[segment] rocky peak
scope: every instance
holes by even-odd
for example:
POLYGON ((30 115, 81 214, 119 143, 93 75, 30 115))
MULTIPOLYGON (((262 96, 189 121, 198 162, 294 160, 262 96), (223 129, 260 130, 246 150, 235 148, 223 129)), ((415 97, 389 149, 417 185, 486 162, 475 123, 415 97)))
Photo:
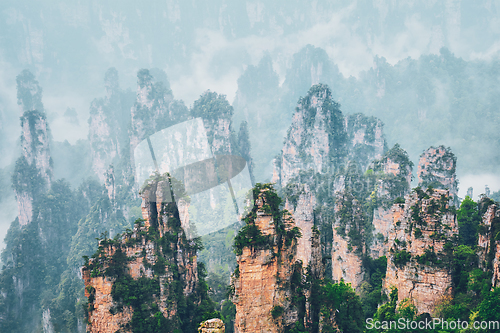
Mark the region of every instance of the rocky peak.
POLYGON ((24 112, 36 110, 43 113, 44 109, 42 101, 42 89, 39 84, 34 75, 28 70, 24 70, 16 77, 17 87, 17 103, 20 107, 21 116, 24 112))
POLYGON ((319 84, 312 87, 304 98, 300 99, 293 117, 292 124, 287 133, 282 151, 280 155, 275 162, 275 168, 273 182, 277 182, 281 187, 285 187, 291 179, 299 175, 300 170, 311 170, 315 173, 321 173, 327 171, 334 172, 346 155, 346 145, 347 137, 344 125, 344 117, 339 109, 339 105, 331 99, 331 90, 325 85, 319 84))
POLYGON ((143 140, 156 132, 187 119, 188 115, 188 111, 183 102, 174 100, 172 92, 169 87, 160 80, 155 80, 148 69, 140 69, 137 75, 137 87, 136 100, 131 110, 131 121, 130 142, 132 155, 133 157, 133 151, 138 144, 143 140))
MULTIPOLYGON (((312 248, 310 238, 314 225, 321 231, 323 257, 331 257, 332 263, 331 270, 337 270, 338 275, 332 272, 334 279, 340 280, 342 276, 355 287, 362 277, 361 260, 354 252, 351 262, 342 264, 334 258, 348 258, 349 247, 348 235, 338 235, 335 229, 337 223, 342 223, 341 219, 334 217, 342 209, 337 200, 347 205, 346 198, 354 199, 359 195, 354 205, 359 210, 360 218, 364 221, 363 202, 376 187, 377 177, 372 169, 369 175, 363 175, 373 162, 383 157, 386 145, 382 131, 383 125, 378 119, 357 114, 348 116, 342 114, 337 103, 333 101, 331 92, 326 85, 320 84, 311 87, 306 97, 299 100, 290 129, 288 131, 281 154, 276 158, 273 179, 281 187, 286 198, 287 209, 292 212, 295 222, 302 230, 305 237, 299 239, 298 256, 306 265, 311 263, 312 248), (358 278, 352 280, 342 273, 344 264, 359 268, 358 278), (334 223, 332 236, 332 219, 338 221, 334 223), (341 250, 342 255, 337 253, 331 253, 341 250), (339 247, 334 249, 334 243, 339 247)), ((406 169, 401 169, 401 173, 408 177, 406 169)), ((357 250, 364 252, 364 245, 357 250)), ((386 160, 378 164, 389 163, 386 160)), ((401 177, 398 172, 397 180, 401 177)), ((364 238, 371 238, 365 234, 364 238)))
POLYGON ((289 109, 294 107, 295 101, 306 91, 311 87, 322 83, 326 83, 333 87, 343 78, 337 66, 331 62, 327 53, 323 49, 314 47, 313 45, 307 45, 293 56, 291 67, 287 70, 285 80, 282 85, 283 89, 282 103, 285 103, 284 109, 289 109))
POLYGON ((22 109, 21 124, 22 129, 21 138, 22 155, 17 161, 13 176, 13 181, 14 191, 17 199, 20 225, 25 225, 32 221, 33 201, 41 194, 46 192, 51 186, 53 175, 53 169, 50 151, 50 132, 41 100, 42 95, 42 91, 34 77, 29 71, 25 70, 17 77, 18 103, 22 109))
POLYGON ((105 84, 105 88, 106 96, 105 94, 107 100, 111 100, 116 93, 120 90, 119 83, 119 78, 117 69, 113 67, 109 69, 106 71, 104 80, 105 84))
POLYGON ((438 189, 429 189, 425 192, 417 187, 411 194, 407 196, 404 204, 395 204, 394 210, 396 214, 393 225, 388 238, 389 254, 387 262, 387 273, 384 282, 384 287, 388 293, 391 287, 397 287, 399 302, 409 297, 417 308, 418 313, 426 313, 433 314, 436 307, 446 295, 451 295, 452 289, 452 283, 451 268, 446 259, 449 254, 453 250, 452 241, 458 234, 458 228, 455 216, 449 205, 450 196, 448 190, 438 189))
POLYGON ((383 122, 373 116, 369 117, 359 113, 357 114, 347 116, 345 120, 346 124, 345 125, 349 138, 349 160, 357 162, 362 169, 366 169, 371 162, 382 157, 387 147, 383 133, 383 122))
POLYGON ((86 263, 82 270, 86 295, 89 299, 89 317, 88 332, 114 332, 118 330, 133 331, 136 324, 149 325, 153 331, 175 328, 191 332, 197 325, 196 310, 202 299, 206 299, 207 295, 198 288, 199 280, 196 252, 200 247, 196 240, 188 241, 181 225, 177 204, 171 201, 172 196, 171 179, 167 176, 151 180, 141 193, 144 222, 138 219, 133 230, 129 229, 123 234, 112 239, 102 239, 99 244, 99 249, 86 263))
POLYGON ((420 187, 425 188, 430 186, 434 188, 445 189, 449 190, 451 198, 456 205, 458 204, 458 200, 457 196, 458 190, 458 183, 456 175, 456 158, 450 148, 446 148, 443 146, 436 147, 431 147, 422 153, 420 157, 417 174, 420 187))
POLYGON ((291 303, 289 284, 295 270, 302 266, 296 259, 296 240, 300 235, 300 230, 294 225, 293 221, 287 213, 279 209, 280 200, 272 186, 258 184, 254 190, 255 204, 251 211, 244 219, 246 223, 235 238, 235 248, 238 266, 232 278, 235 293, 233 299, 236 308, 235 331, 240 332, 283 332, 283 327, 294 323, 297 319, 297 307, 291 303))
POLYGON ((231 122, 231 118, 234 112, 232 107, 227 100, 225 95, 218 94, 215 92, 207 91, 201 95, 199 99, 194 102, 190 113, 192 117, 198 117, 202 118, 206 131, 209 144, 211 145, 213 154, 232 154, 235 152, 236 144, 236 138, 234 135, 231 122))
POLYGON ((105 98, 97 98, 92 101, 90 107, 90 116, 88 120, 89 126, 89 132, 88 136, 91 150, 92 166, 94 172, 102 183, 106 184, 107 178, 107 174, 114 172, 111 165, 116 164, 121 158, 125 148, 129 145, 128 130, 130 122, 130 110, 133 98, 129 93, 120 89, 118 78, 118 71, 114 68, 109 68, 105 74, 105 98))

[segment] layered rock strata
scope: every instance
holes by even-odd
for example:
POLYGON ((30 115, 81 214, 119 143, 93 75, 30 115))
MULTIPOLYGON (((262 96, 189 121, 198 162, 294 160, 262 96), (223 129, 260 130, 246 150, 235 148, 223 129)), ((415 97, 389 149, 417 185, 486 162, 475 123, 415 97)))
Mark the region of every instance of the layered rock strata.
POLYGON ((167 200, 172 194, 168 177, 151 181, 141 192, 144 222, 137 222, 134 230, 128 230, 120 238, 100 240, 98 251, 81 270, 85 285, 85 293, 89 300, 89 317, 88 332, 113 332, 118 331, 131 332, 131 321, 136 311, 145 311, 129 299, 127 303, 122 297, 127 297, 127 293, 114 292, 115 288, 123 288, 124 283, 138 283, 151 286, 152 290, 150 295, 132 295, 134 299, 148 296, 172 327, 179 327, 178 308, 179 297, 187 297, 194 294, 198 282, 197 259, 196 255, 197 245, 187 240, 180 223, 179 212, 175 203, 167 200))
POLYGON ((410 298, 417 308, 418 313, 426 313, 433 314, 436 306, 444 296, 452 294, 452 279, 449 265, 446 264, 445 257, 448 251, 452 250, 448 246, 453 238, 458 234, 458 228, 455 216, 449 209, 450 196, 448 190, 429 190, 425 192, 417 188, 411 195, 407 196, 404 204, 395 204, 394 210, 398 216, 389 235, 388 241, 390 248, 387 264, 387 273, 384 282, 384 287, 387 292, 393 287, 398 288, 398 301, 410 298))
POLYGON ((245 233, 240 233, 243 237, 236 238, 236 245, 240 250, 237 257, 238 269, 233 275, 233 284, 235 292, 233 302, 236 306, 235 331, 240 333, 249 332, 283 332, 285 326, 293 324, 298 318, 297 309, 293 304, 289 284, 295 268, 301 263, 296 260, 296 238, 287 238, 287 236, 294 228, 293 220, 286 216, 277 216, 272 202, 276 195, 271 188, 264 188, 259 191, 253 211, 247 216, 245 233))
POLYGON ((417 173, 419 186, 423 188, 431 187, 449 190, 450 196, 455 205, 458 205, 457 197, 458 189, 458 183, 456 175, 456 157, 451 151, 451 149, 443 146, 436 147, 431 147, 421 154, 417 173))
MULTIPOLYGON (((319 84, 312 87, 306 96, 299 101, 284 143, 281 153, 274 161, 273 181, 281 188, 287 201, 287 208, 292 214, 296 223, 303 231, 305 237, 299 239, 298 256, 305 266, 310 264, 312 254, 310 236, 313 226, 317 226, 322 233, 323 256, 329 258, 332 250, 331 224, 334 213, 335 195, 354 185, 345 175, 351 164, 363 173, 373 160, 381 158, 386 148, 385 140, 382 133, 382 123, 374 117, 366 117, 360 114, 344 117, 327 86, 319 84)), ((327 266, 334 267, 330 260, 326 260, 330 262, 327 266)))
MULTIPOLYGON (((493 274, 491 284, 492 282, 492 287, 496 287, 500 286, 500 235, 499 237, 500 229, 500 211, 495 203, 488 206, 488 207, 482 218, 482 222, 479 229, 478 241, 478 245, 479 267, 485 270, 492 270, 493 274)), ((483 199, 489 200, 490 199, 484 198, 483 199)))

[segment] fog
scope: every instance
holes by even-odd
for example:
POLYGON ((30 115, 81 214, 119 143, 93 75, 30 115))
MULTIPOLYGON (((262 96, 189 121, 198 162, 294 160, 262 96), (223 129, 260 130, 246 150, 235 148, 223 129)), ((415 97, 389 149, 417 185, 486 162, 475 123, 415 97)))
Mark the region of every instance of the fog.
MULTIPOLYGON (((63 158, 63 143, 84 145, 88 135, 89 108, 91 101, 104 95, 104 72, 111 67, 118 69, 121 89, 136 91, 137 71, 142 68, 160 68, 166 72, 174 96, 189 106, 207 89, 224 95, 235 108, 233 127, 237 129, 242 120, 248 120, 257 181, 268 181, 271 176, 271 160, 279 150, 298 98, 305 95, 310 85, 321 82, 329 84, 344 113, 360 112, 379 117, 386 124, 385 131, 389 146, 399 142, 416 164, 421 152, 431 145, 451 146, 458 158, 460 196, 464 196, 469 186, 474 187, 475 199, 488 184, 492 192, 500 190, 498 143, 498 84, 500 72, 495 72, 500 52, 500 1, 432 1, 412 2, 380 1, 275 1, 271 3, 255 1, 152 1, 144 5, 131 1, 41 2, 8 0, 0 3, 0 164, 2 171, 0 198, 0 239, 4 237, 9 224, 15 217, 15 201, 9 184, 14 162, 20 153, 20 112, 17 104, 16 77, 23 69, 28 69, 34 74, 43 90, 43 101, 52 134, 56 178, 73 176, 77 168, 63 158), (268 89, 269 95, 264 97, 249 96, 240 86, 243 75, 257 69, 263 57, 269 57, 272 65, 268 77, 277 76, 278 85, 268 89), (450 58, 462 67, 464 74, 437 74, 431 69, 419 71, 424 65, 450 58), (456 112, 456 100, 461 92, 465 88, 467 97, 456 112), (414 72, 422 77, 420 87, 404 81, 417 81, 414 72), (267 130, 271 143, 258 141, 267 130), (277 126, 267 123, 275 117, 282 117, 277 126), (309 44, 311 53, 300 53, 309 44), (390 90, 402 84, 404 91, 390 90), (418 94, 432 97, 419 100, 418 94), (398 75, 396 82, 389 81, 398 75)), ((68 179, 74 188, 82 178, 68 179)))

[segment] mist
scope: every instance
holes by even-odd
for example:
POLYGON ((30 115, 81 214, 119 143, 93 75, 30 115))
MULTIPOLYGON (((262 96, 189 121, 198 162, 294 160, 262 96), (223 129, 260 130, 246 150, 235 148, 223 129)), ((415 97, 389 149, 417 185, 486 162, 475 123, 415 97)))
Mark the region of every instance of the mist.
MULTIPOLYGON (((252 130, 252 118, 259 117, 259 110, 270 108, 268 112, 284 114, 278 128, 266 136, 277 144, 261 153, 254 152, 258 181, 270 180, 272 170, 271 161, 277 152, 291 118, 296 100, 307 92, 308 87, 320 81, 330 85, 344 112, 373 114, 385 121, 388 143, 401 143, 416 163, 420 152, 431 144, 458 147, 458 173, 461 181, 460 194, 469 186, 482 187, 487 181, 492 191, 498 190, 500 185, 494 175, 498 170, 498 156, 492 153, 497 137, 487 141, 472 134, 466 140, 477 140, 472 157, 464 153, 467 148, 461 140, 476 129, 462 129, 462 134, 444 133, 429 141, 405 135, 416 131, 410 123, 393 124, 394 113, 384 111, 387 105, 374 106, 384 93, 393 96, 386 88, 385 78, 376 83, 371 73, 380 72, 380 60, 395 71, 411 58, 418 64, 422 56, 439 55, 443 46, 455 57, 469 63, 469 77, 498 60, 500 28, 497 5, 489 1, 458 1, 397 4, 389 1, 331 3, 322 1, 266 4, 260 2, 232 3, 214 1, 207 3, 153 2, 146 7, 128 3, 90 1, 86 4, 69 4, 65 2, 35 3, 6 1, 0 5, 1 27, 4 35, 0 42, 0 120, 2 157, 0 167, 8 169, 19 155, 19 110, 16 97, 15 78, 25 67, 35 74, 43 90, 43 101, 50 126, 56 163, 56 176, 72 177, 74 168, 63 158, 65 142, 75 146, 79 140, 87 141, 89 106, 93 99, 104 94, 103 74, 110 66, 118 69, 121 88, 136 91, 136 74, 139 69, 157 67, 166 72, 174 96, 189 106, 207 89, 223 94, 235 108, 235 126, 245 119, 252 130), (279 81, 275 96, 247 105, 243 102, 237 81, 251 68, 257 66, 265 56, 270 57, 273 70, 279 81), (309 45, 323 51, 321 60, 296 59, 297 54, 309 45), (303 80, 302 86, 291 89, 293 66, 306 66, 305 72, 292 80, 303 80), (363 101, 356 100, 359 89, 365 90, 363 101), (366 89, 378 89, 372 96, 367 96, 366 89), (307 66, 313 66, 317 72, 313 75, 307 66), (478 158, 484 158, 487 162, 476 163, 478 158)), ((418 111, 419 117, 435 110, 433 117, 447 118, 448 127, 456 116, 450 108, 450 81, 433 78, 434 101, 418 111)), ((7 186, 2 192, 2 205, 12 212, 13 193, 7 186)), ((8 214, 0 220, 3 234, 14 215, 8 214)), ((259 130, 255 129, 252 139, 252 147, 260 149, 259 130)), ((494 122, 474 118, 474 126, 491 126, 494 122)), ((83 178, 68 179, 76 187, 83 178)), ((481 83, 473 88, 483 90, 485 84, 481 83)), ((493 98, 483 93, 482 101, 493 98)))

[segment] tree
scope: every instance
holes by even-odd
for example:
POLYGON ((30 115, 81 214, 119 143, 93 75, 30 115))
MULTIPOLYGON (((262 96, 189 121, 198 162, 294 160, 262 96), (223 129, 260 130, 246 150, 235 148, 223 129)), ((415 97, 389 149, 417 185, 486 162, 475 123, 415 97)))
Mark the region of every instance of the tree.
POLYGON ((481 221, 481 216, 479 215, 477 203, 472 200, 469 196, 465 196, 467 197, 461 202, 460 208, 457 212, 457 218, 459 229, 459 239, 461 244, 471 246, 475 246, 477 242, 477 235, 478 227, 481 221))

